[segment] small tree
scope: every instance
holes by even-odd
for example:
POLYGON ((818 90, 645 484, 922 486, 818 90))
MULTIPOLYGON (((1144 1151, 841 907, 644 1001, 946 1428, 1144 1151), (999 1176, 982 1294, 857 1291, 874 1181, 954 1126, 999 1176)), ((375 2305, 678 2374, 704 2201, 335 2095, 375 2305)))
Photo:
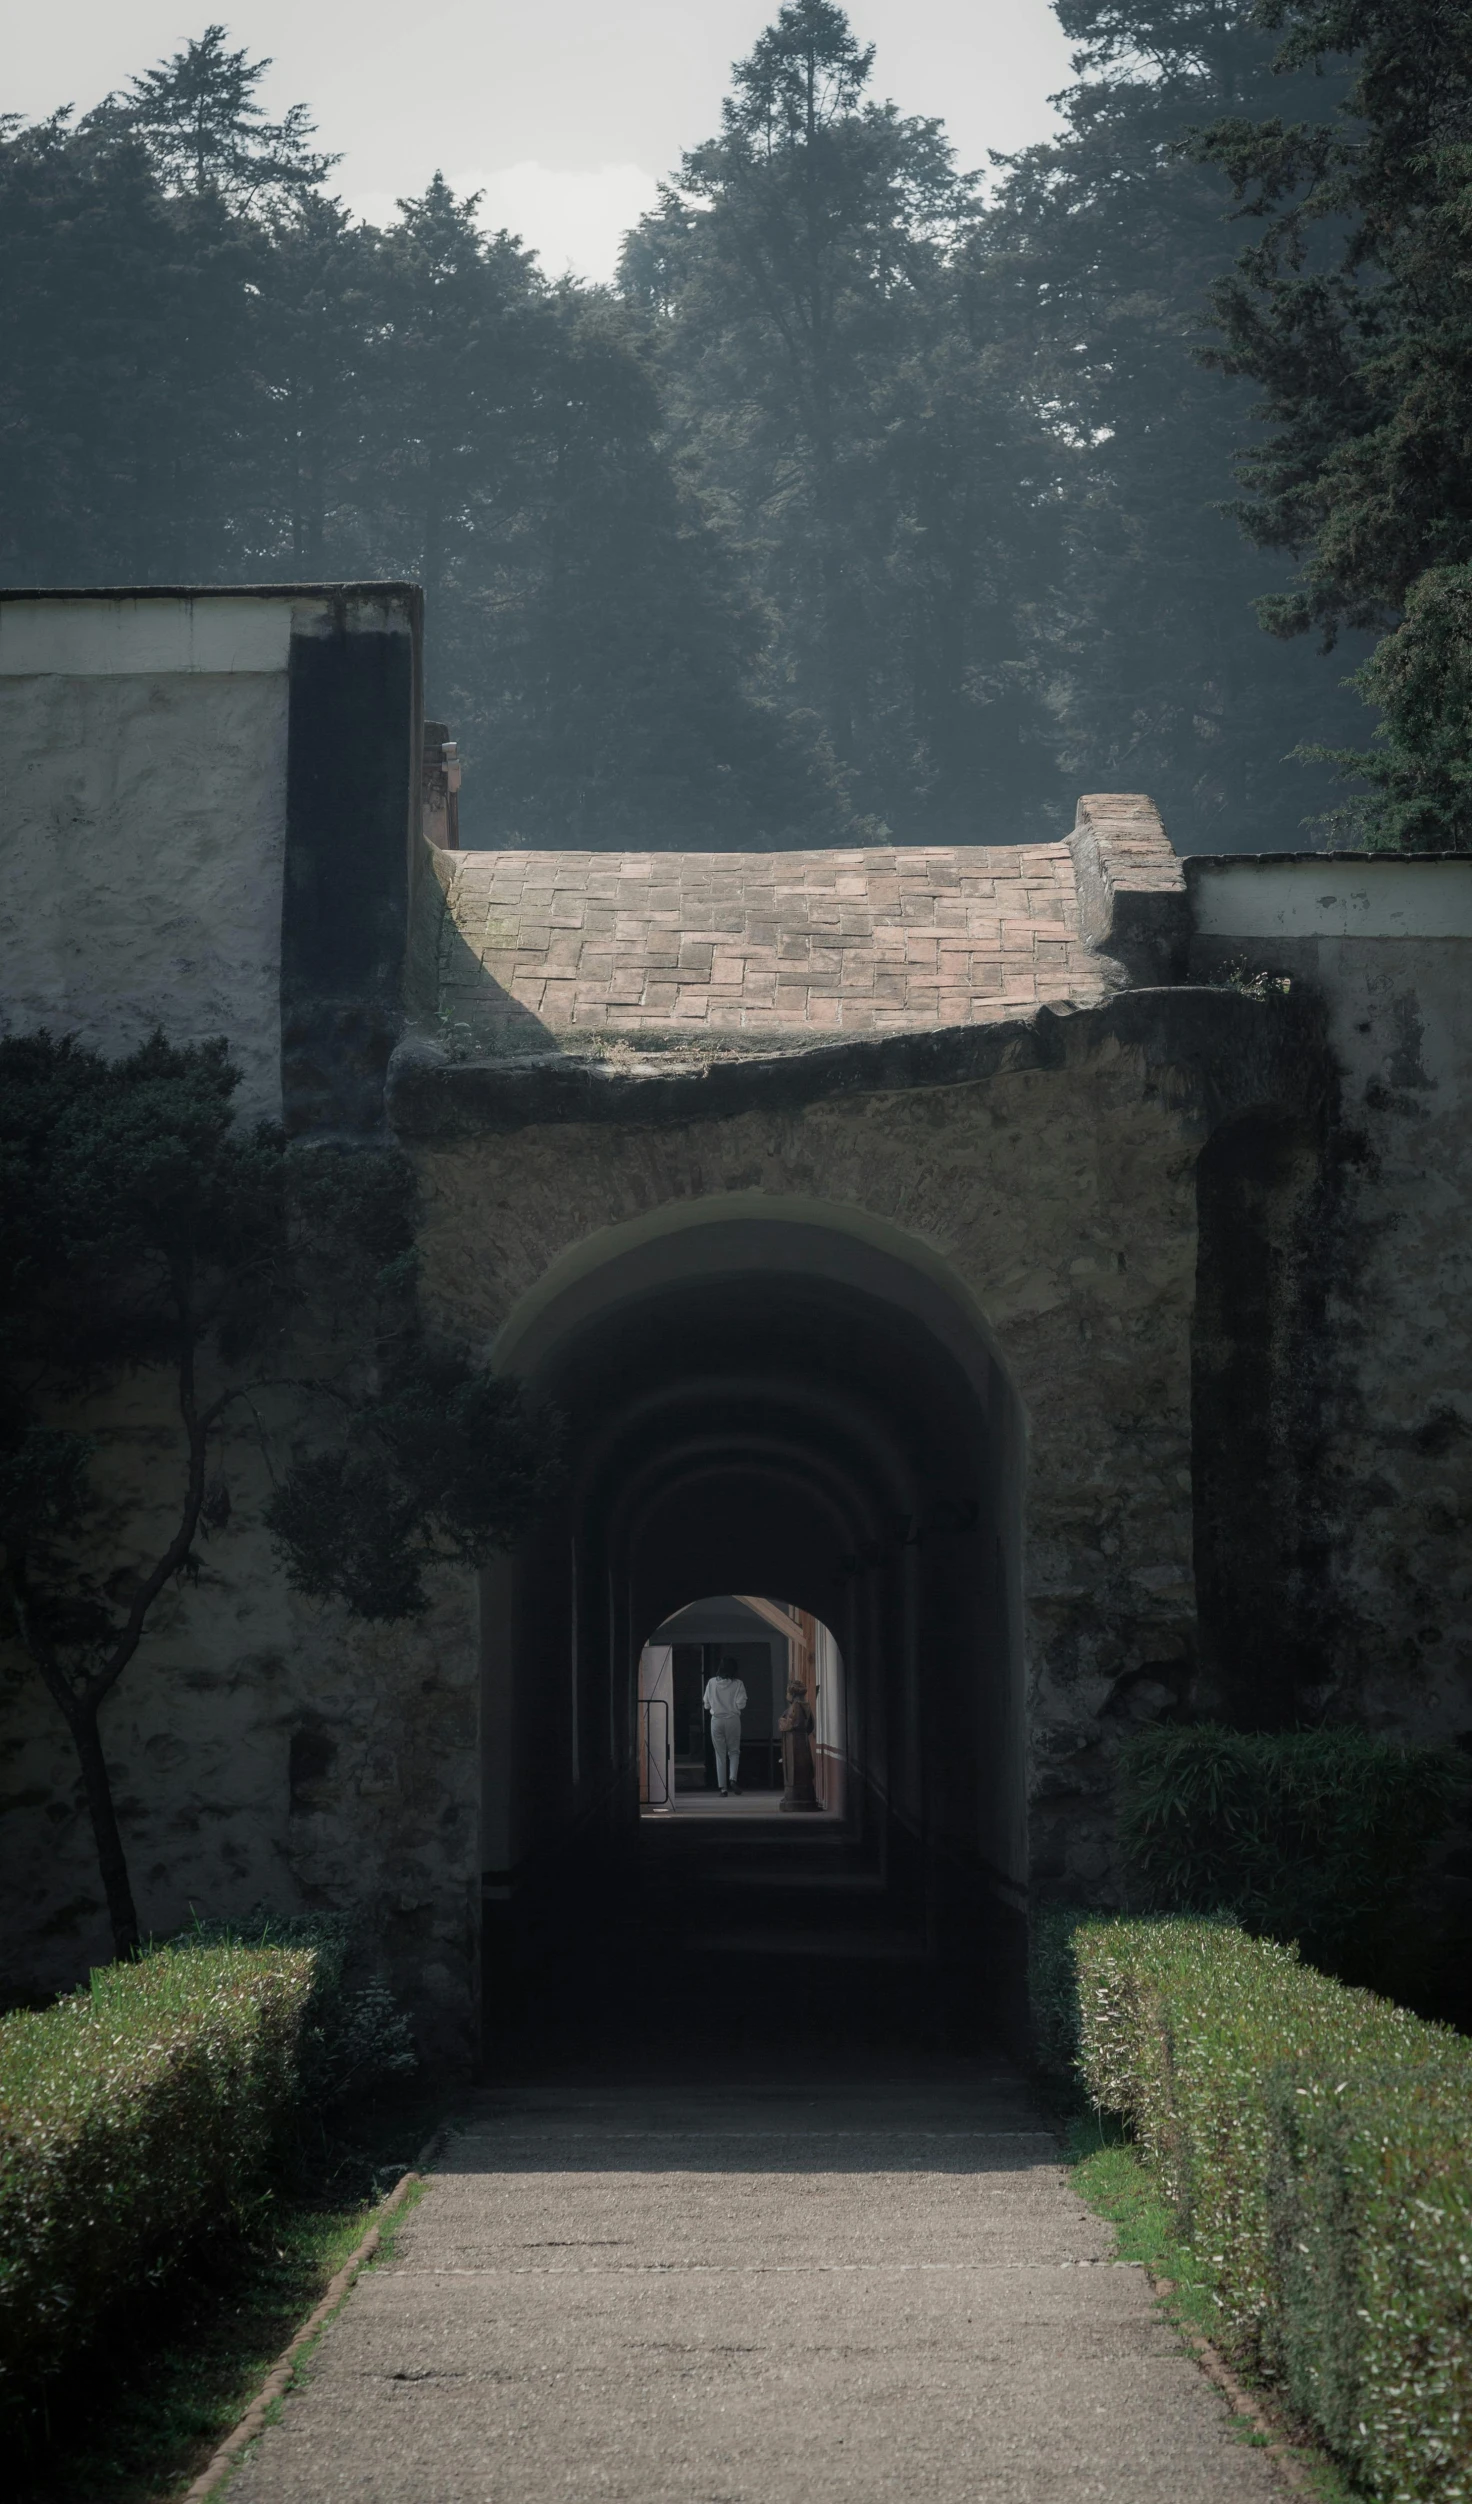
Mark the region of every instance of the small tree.
POLYGON ((327 1447, 298 1464, 279 1486, 272 1518, 294 1582, 379 1619, 412 1615, 426 1605, 421 1571, 434 1558, 481 1564, 516 1535, 545 1493, 556 1458, 548 1432, 526 1414, 517 1389, 426 1343, 414 1307, 413 1175, 392 1150, 289 1147, 278 1129, 237 1125, 231 1103, 240 1079, 223 1042, 175 1048, 160 1035, 118 1062, 44 1034, 0 1042, 0 1602, 7 1631, 63 1716, 77 1753, 117 1955, 135 1952, 140 1929, 100 1731, 101 1708, 143 1646, 156 1606, 173 1584, 198 1572, 195 1540, 230 1516, 218 1445, 227 1420, 266 1383, 290 1382, 329 1423, 327 1447), (95 1479, 96 1437, 78 1427, 78 1408, 145 1370, 170 1380, 178 1423, 172 1470, 169 1533, 139 1561, 142 1506, 95 1479), (329 1263, 334 1332, 299 1361, 303 1324, 322 1310, 329 1263), (330 1524, 320 1514, 329 1493, 339 1506, 330 1524))

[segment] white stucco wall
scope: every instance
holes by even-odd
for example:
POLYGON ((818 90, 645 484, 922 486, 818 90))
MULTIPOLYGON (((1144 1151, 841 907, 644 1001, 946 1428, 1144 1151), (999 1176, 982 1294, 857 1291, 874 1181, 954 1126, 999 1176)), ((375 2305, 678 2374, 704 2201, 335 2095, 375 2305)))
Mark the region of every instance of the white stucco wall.
POLYGON ((293 601, 224 598, 0 602, 0 1023, 8 1033, 50 1027, 113 1054, 131 1049, 160 1024, 176 1042, 226 1035, 245 1074, 239 1106, 248 1119, 281 1112, 279 980, 286 806, 287 676, 293 601))
POLYGON ((1191 899, 1193 928, 1200 939, 1466 939, 1472 936, 1472 858, 1328 856, 1293 859, 1211 857, 1190 859, 1183 865, 1191 899))

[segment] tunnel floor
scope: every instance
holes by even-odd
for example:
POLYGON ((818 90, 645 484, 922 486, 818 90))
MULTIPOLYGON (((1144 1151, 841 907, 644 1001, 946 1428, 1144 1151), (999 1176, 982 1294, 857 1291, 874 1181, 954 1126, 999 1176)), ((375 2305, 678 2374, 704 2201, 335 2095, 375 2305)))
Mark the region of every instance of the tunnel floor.
MULTIPOLYGON (((641 1808, 641 1827, 648 1823, 662 1824, 673 1818, 683 1821, 770 1818, 785 1832, 794 1821, 780 1810, 781 1793, 775 1790, 743 1790, 735 1796, 725 1796, 713 1791, 678 1794, 672 1807, 641 1808)), ((820 1810, 794 1813, 803 1825, 824 1821, 830 1827, 843 1822, 837 1811, 820 1810)))
POLYGON ((504 2025, 488 2024, 484 2077, 491 2082, 554 2074, 609 2078, 673 2059, 683 2075, 721 2074, 724 2065, 897 2054, 976 2051, 997 2038, 983 2011, 956 2007, 954 1991, 928 1951, 922 1925, 902 1915, 874 1860, 836 1815, 781 1816, 771 1794, 769 1813, 722 1801, 725 1818, 699 1814, 641 1818, 633 1870, 523 1982, 504 2025))

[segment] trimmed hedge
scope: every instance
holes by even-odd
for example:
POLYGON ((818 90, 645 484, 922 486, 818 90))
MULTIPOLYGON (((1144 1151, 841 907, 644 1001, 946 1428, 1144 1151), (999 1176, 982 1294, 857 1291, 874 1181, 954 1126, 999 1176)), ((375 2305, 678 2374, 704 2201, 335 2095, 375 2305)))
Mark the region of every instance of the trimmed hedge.
POLYGON ((260 1907, 240 1921, 196 1920, 167 1944, 176 1952, 236 1947, 308 1950, 313 1960, 312 1987, 299 2030, 296 2055, 298 2101, 302 2116, 319 2130, 323 2119, 351 2102, 416 2072, 419 2064, 409 2023, 382 1977, 370 1966, 368 1946, 355 1915, 324 1912, 280 1917, 260 1907))
POLYGON ((221 1948, 158 1954, 96 1971, 90 1987, 45 2011, 12 2015, 0 2023, 0 2393, 15 2394, 48 2378, 74 2357, 112 2304, 164 2271, 221 2218, 236 2215, 265 2181, 295 2094, 297 2036, 314 1981, 314 1957, 304 1950, 221 1948))
POLYGON ((1472 2495, 1472 2043, 1364 1991, 1349 1989, 1299 1962, 1295 1949, 1248 1936, 1224 1920, 1087 1921, 1075 1931, 1083 2076, 1096 2103, 1123 2116, 1175 2209, 1181 2234, 1208 2266, 1221 2310, 1223 2343, 1240 2361, 1282 2384, 1292 2405, 1363 2482, 1400 2503, 1460 2504, 1472 2495))

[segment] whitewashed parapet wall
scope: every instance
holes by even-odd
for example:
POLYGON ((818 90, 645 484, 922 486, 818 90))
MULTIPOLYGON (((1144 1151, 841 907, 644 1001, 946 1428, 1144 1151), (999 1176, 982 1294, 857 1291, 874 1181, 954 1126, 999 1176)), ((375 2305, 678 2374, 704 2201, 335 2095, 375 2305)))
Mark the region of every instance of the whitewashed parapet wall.
POLYGON ((159 1025, 177 1042, 225 1034, 244 1072, 242 1110, 302 1127, 373 1127, 398 1018, 418 778, 420 593, 400 585, 0 594, 0 1020, 8 1033, 49 1028, 111 1053, 132 1049, 159 1025))

